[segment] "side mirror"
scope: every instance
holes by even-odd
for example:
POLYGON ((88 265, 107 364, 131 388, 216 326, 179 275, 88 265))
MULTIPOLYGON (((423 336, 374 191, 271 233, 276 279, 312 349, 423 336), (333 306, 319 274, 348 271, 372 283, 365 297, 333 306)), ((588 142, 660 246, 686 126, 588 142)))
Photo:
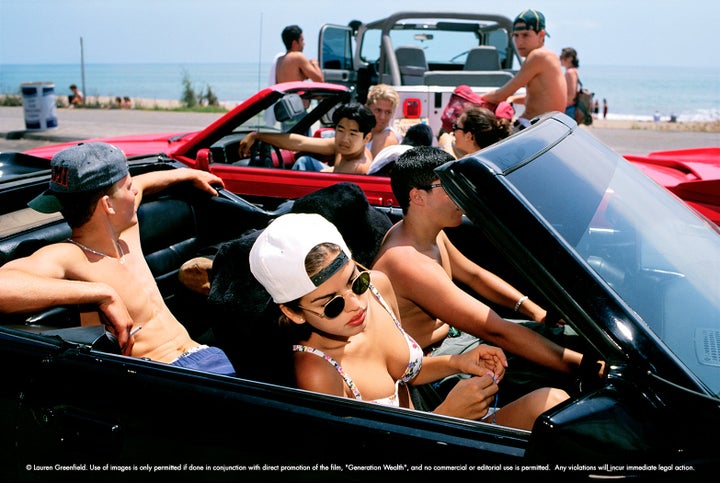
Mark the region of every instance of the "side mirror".
POLYGON ((275 103, 274 108, 274 112, 276 120, 282 122, 292 120, 305 112, 305 107, 301 98, 298 94, 288 94, 275 103))

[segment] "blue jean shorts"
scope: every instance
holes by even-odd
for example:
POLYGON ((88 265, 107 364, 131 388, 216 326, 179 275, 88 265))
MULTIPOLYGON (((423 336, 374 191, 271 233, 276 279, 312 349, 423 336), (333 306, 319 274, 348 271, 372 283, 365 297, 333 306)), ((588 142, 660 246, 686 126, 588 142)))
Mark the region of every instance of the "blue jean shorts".
POLYGON ((220 349, 216 347, 198 346, 198 347, 183 354, 174 361, 170 363, 170 365, 230 376, 235 376, 236 372, 226 354, 220 349))

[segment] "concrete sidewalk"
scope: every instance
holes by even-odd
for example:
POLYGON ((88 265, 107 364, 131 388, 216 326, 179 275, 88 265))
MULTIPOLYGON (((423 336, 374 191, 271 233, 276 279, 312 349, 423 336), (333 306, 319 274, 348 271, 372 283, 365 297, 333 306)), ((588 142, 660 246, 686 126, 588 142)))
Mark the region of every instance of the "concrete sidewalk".
POLYGON ((56 142, 66 142, 91 138, 167 132, 184 132, 201 130, 223 114, 193 113, 162 111, 68 108, 57 109, 58 128, 26 131, 23 107, 0 107, 0 138, 9 140, 20 139, 56 142))

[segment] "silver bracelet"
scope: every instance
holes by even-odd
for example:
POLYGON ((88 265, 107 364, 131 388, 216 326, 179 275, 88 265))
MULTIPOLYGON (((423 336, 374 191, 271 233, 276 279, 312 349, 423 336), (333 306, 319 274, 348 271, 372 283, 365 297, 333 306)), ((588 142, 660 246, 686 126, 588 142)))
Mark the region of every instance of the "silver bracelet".
POLYGON ((514 307, 514 311, 517 312, 521 306, 529 297, 527 296, 522 296, 516 303, 514 307))

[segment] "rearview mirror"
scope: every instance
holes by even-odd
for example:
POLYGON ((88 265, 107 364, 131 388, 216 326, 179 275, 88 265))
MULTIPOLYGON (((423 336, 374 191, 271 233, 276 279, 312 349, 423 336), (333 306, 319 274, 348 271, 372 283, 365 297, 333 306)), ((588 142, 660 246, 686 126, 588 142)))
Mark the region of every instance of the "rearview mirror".
POLYGON ((301 97, 297 94, 287 94, 274 104, 274 112, 276 120, 282 122, 292 120, 305 112, 305 108, 301 97))

